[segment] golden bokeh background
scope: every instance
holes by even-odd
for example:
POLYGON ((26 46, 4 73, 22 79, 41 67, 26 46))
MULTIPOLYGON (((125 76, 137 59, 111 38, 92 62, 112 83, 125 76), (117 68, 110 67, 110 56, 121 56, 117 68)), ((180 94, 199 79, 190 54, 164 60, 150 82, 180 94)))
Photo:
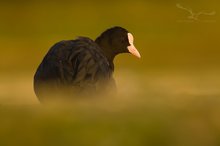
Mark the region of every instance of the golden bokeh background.
POLYGON ((220 69, 220 61, 219 57, 220 51, 220 45, 219 41, 220 31, 219 13, 220 2, 216 0, 169 0, 165 1, 159 0, 118 0, 105 1, 95 0, 91 1, 87 0, 65 0, 61 1, 57 0, 50 1, 36 0, 22 1, 4 0, 0 2, 0 106, 0 126, 0 145, 12 145, 16 143, 31 145, 73 144, 80 145, 158 145, 193 146, 198 145, 203 146, 220 145, 220 69), (51 112, 51 108, 42 108, 33 92, 33 76, 37 67, 48 50, 53 44, 61 40, 73 39, 79 36, 86 36, 94 39, 102 32, 112 26, 121 26, 127 29, 134 35, 136 48, 140 51, 142 58, 139 60, 128 54, 118 55, 115 61, 115 76, 118 87, 119 96, 110 98, 105 97, 101 100, 76 102, 72 108, 55 108, 55 112, 51 112), (195 14, 194 18, 199 20, 190 19, 191 15, 195 14), (30 143, 26 143, 24 139, 30 139, 30 143), (206 13, 197 16, 201 11, 206 13), (10 140, 11 133, 14 137, 10 140), (193 13, 189 13, 190 7, 193 13))

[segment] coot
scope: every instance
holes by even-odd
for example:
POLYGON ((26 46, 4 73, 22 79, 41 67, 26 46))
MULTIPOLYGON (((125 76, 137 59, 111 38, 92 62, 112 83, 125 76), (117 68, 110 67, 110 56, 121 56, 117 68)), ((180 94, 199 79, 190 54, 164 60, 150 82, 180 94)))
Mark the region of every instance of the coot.
POLYGON ((54 97, 54 95, 58 95, 63 98, 67 96, 70 97, 81 95, 95 95, 100 93, 104 93, 110 89, 115 89, 115 82, 113 78, 114 65, 113 62, 115 56, 121 53, 131 53, 140 59, 140 55, 133 43, 134 38, 132 34, 125 29, 117 26, 109 29, 105 31, 94 41, 92 39, 85 37, 79 37, 74 40, 70 40, 60 41, 50 48, 48 52, 39 66, 34 76, 34 90, 36 94, 40 101, 46 100, 54 97))

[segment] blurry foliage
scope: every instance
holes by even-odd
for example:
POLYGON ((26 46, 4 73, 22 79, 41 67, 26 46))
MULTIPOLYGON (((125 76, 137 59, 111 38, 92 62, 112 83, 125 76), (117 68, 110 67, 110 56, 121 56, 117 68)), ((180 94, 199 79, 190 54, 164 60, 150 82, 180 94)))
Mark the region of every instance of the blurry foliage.
POLYGON ((219 110, 219 100, 213 100, 213 98, 209 98, 203 97, 203 100, 198 102, 199 97, 198 97, 180 101, 175 101, 170 98, 152 98, 137 100, 131 103, 125 101, 121 102, 117 100, 113 101, 93 100, 60 106, 55 105, 47 106, 38 106, 8 107, 2 106, 0 109, 1 118, 0 123, 0 145, 6 146, 21 145, 43 146, 58 145, 73 145, 82 146, 86 145, 95 146, 120 146, 124 145, 129 146, 179 146, 183 145, 192 146, 217 146, 220 144, 219 135, 220 125, 219 110))

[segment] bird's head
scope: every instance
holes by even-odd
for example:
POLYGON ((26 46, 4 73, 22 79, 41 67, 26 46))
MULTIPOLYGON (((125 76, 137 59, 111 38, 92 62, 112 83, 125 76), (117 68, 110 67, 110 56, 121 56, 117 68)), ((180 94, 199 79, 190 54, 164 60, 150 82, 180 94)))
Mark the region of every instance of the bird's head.
POLYGON ((108 54, 112 54, 114 56, 121 53, 130 53, 139 58, 141 57, 140 54, 136 48, 135 49, 134 42, 134 38, 132 34, 125 29, 121 27, 115 27, 111 28, 102 33, 96 40, 96 41, 104 51, 108 52, 108 54))

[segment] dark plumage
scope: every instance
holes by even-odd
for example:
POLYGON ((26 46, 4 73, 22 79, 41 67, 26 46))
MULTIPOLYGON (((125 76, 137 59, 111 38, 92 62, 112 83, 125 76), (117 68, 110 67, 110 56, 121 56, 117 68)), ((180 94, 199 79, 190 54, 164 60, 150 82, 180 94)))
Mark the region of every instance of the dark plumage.
POLYGON ((115 27, 105 31, 94 41, 89 38, 84 37, 80 37, 74 40, 62 41, 55 44, 48 52, 39 66, 35 74, 34 79, 34 89, 37 96, 40 100, 48 99, 54 97, 47 94, 61 95, 63 96, 64 94, 70 97, 77 95, 95 95, 99 93, 107 91, 110 88, 115 88, 115 82, 112 75, 114 70, 114 66, 113 61, 115 56, 120 53, 131 53, 139 57, 141 56, 135 48, 133 44, 133 36, 125 29, 120 27, 115 27), (128 34, 130 34, 130 38, 128 34), (137 52, 133 52, 136 50, 137 52))

